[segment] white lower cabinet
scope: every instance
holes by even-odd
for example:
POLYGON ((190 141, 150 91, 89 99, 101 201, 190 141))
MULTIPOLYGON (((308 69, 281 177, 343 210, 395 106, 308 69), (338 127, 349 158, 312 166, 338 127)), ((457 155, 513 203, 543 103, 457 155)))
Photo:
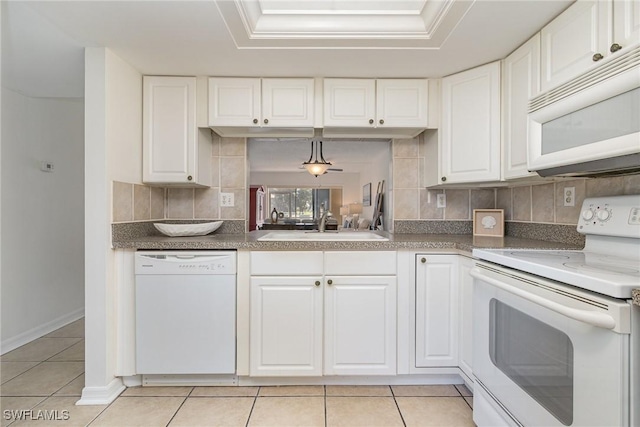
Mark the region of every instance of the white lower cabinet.
POLYGON ((458 255, 434 254, 418 254, 415 259, 416 263, 415 316, 416 326, 415 363, 416 367, 458 367, 458 318, 459 314, 458 285, 458 255))
POLYGON ((250 375, 255 376, 322 376, 322 299, 321 276, 293 277, 251 277, 250 364, 250 375))
POLYGON ((459 271, 459 320, 460 324, 459 345, 459 366, 463 373, 467 376, 466 381, 468 385, 473 382, 472 367, 473 348, 472 350, 473 336, 473 279, 470 274, 474 264, 473 259, 462 255, 458 257, 459 259, 459 271))
POLYGON ((250 340, 250 376, 388 375, 394 375, 396 371, 396 257, 395 251, 347 252, 251 252, 250 340))
POLYGON ((392 375, 396 373, 396 276, 353 276, 327 276, 325 292, 325 375, 358 374, 383 374, 392 375))

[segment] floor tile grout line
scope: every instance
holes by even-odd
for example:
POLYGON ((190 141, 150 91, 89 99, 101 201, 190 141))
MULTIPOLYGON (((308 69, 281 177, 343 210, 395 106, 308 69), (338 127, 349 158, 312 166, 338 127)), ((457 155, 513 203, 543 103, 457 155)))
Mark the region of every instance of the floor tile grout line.
POLYGON ((180 410, 184 405, 186 402, 189 396, 187 395, 188 396, 184 396, 184 399, 171 417, 167 423, 165 427, 169 427, 169 426, 171 423, 173 421, 180 410))
POLYGON ((248 427, 251 417, 253 413, 261 387, 258 387, 258 391, 257 389, 256 394, 254 397, 254 400, 250 410, 249 415, 245 424, 245 427, 248 427))
POLYGON ((323 386, 324 392, 324 426, 327 427, 328 427, 328 423, 327 404, 327 386, 325 385, 323 386))
POLYGON ((389 386, 388 386, 390 390, 395 404, 402 421, 404 427, 407 425, 404 419, 404 417, 397 401, 396 398, 395 394, 393 390, 393 387, 389 386))
POLYGON ((38 362, 36 361, 32 361, 37 364, 35 364, 35 365, 23 372, 15 376, 0 384, 0 396, 2 396, 1 389, 3 385, 16 378, 17 378, 22 375, 33 369, 43 363, 45 362, 43 361, 38 362))

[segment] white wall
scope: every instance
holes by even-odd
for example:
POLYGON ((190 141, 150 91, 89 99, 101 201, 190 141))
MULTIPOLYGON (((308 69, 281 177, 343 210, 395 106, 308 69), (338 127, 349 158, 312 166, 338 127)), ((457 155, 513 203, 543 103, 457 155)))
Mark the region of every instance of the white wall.
POLYGON ((87 48, 85 54, 85 118, 86 122, 85 145, 85 246, 86 337, 85 366, 85 387, 79 404, 93 404, 108 403, 114 399, 123 388, 122 382, 115 377, 116 353, 116 332, 115 253, 111 248, 111 193, 113 180, 136 182, 141 181, 142 75, 106 48, 87 48))
POLYGON ((2 87, 2 165, 1 194, 2 202, 1 295, 1 336, 3 353, 45 334, 83 315, 84 300, 83 171, 83 109, 83 99, 31 98, 2 87), (47 173, 40 171, 40 161, 53 161, 54 173, 47 173))

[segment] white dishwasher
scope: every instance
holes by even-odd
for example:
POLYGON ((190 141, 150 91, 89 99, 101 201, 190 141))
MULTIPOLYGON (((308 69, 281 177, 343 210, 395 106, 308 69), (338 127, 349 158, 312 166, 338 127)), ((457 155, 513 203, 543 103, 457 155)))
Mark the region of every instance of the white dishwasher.
POLYGON ((138 374, 235 374, 236 336, 236 253, 231 251, 142 251, 136 253, 135 262, 136 286, 136 369, 138 374))

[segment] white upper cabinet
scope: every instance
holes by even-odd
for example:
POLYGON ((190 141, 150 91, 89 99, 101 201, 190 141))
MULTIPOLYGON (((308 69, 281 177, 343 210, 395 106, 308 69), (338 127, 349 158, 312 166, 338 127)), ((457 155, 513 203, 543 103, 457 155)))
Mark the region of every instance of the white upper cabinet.
POLYGON ((369 79, 324 79, 324 126, 349 127, 375 127, 376 105, 375 80, 369 79))
POLYGON ((640 43, 640 6, 638 1, 616 0, 603 0, 595 1, 579 0, 541 30, 541 71, 541 90, 544 92, 566 82, 592 67, 597 67, 599 61, 640 43))
POLYGON ((527 170, 527 141, 528 137, 527 118, 528 100, 539 93, 540 87, 540 34, 536 35, 515 51, 503 61, 502 76, 502 114, 503 178, 507 179, 527 177, 537 175, 527 170))
MULTIPOLYGON (((442 79, 442 106, 440 140, 438 145, 440 180, 440 184, 467 183, 500 180, 500 150, 500 62, 489 64, 446 77, 442 79)), ((434 164, 428 164, 427 168, 434 168, 434 164)))
POLYGON ((363 129, 370 129, 372 134, 393 136, 399 133, 393 129, 412 129, 398 132, 408 135, 415 135, 428 126, 428 79, 343 79, 329 78, 324 80, 324 115, 323 122, 325 129, 325 135, 346 135, 350 132, 363 132, 363 129), (333 130, 334 128, 345 129, 352 129, 352 131, 333 130))
POLYGON ((614 25, 613 42, 618 44, 624 49, 636 45, 640 42, 640 2, 628 0, 615 0, 613 8, 613 19, 614 25))
POLYGON ((213 127, 218 126, 245 126, 247 127, 260 126, 261 110, 260 101, 261 103, 260 82, 260 78, 209 78, 209 125, 213 127))
POLYGON ((143 81, 143 183, 176 186, 211 186, 210 156, 212 148, 210 130, 196 128, 196 77, 168 77, 144 76, 143 81))
POLYGON ((275 136, 280 133, 284 136, 313 136, 314 116, 314 78, 275 78, 271 79, 249 78, 209 78, 209 126, 222 136, 245 136, 258 133, 264 133, 275 136))

